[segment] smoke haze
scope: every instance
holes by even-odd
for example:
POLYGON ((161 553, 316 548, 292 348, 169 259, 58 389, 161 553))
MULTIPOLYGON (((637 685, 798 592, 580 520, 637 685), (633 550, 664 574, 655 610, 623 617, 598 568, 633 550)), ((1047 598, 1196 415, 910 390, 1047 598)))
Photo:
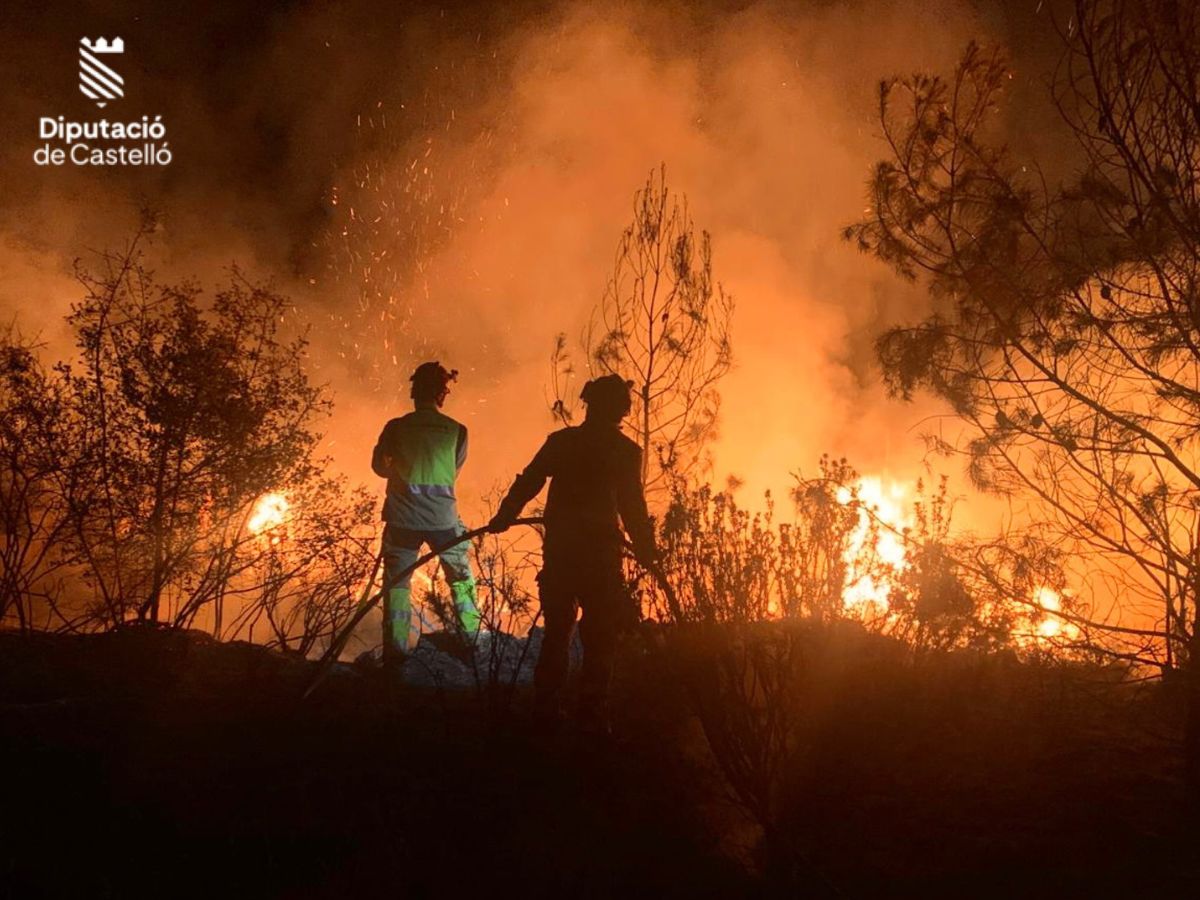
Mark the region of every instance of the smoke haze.
MULTIPOLYGON (((278 3, 254 13, 218 3, 199 21, 148 5, 96 4, 74 12, 8 9, 3 15, 8 44, 0 207, 0 310, 55 351, 66 345, 61 320, 79 293, 70 273, 74 258, 122 243, 147 205, 162 216, 148 261, 165 278, 193 277, 214 288, 232 263, 294 297, 298 322, 311 326, 313 371, 334 390, 338 410, 326 430, 329 451, 352 477, 373 483, 366 461, 381 424, 404 409, 412 364, 434 355, 462 373, 447 410, 472 428, 473 457, 463 477, 464 514, 474 519, 483 496, 522 466, 552 424, 548 410, 549 357, 556 334, 579 335, 609 276, 618 237, 631 216, 633 193, 661 162, 672 190, 686 195, 695 224, 713 235, 714 275, 734 297, 734 370, 722 385, 723 403, 714 477, 742 477, 748 495, 787 487, 789 471, 812 470, 822 451, 848 456, 860 470, 915 478, 923 451, 915 425, 939 409, 887 401, 872 362, 872 340, 882 328, 920 313, 922 294, 839 240, 840 228, 862 214, 869 166, 884 153, 876 124, 878 79, 918 70, 948 71, 968 40, 1005 45, 1014 32, 1032 35, 1015 48, 1018 91, 1037 92, 1054 43, 1052 22, 1041 4, 877 2, 786 4, 516 4, 487 9, 278 3), (39 115, 100 118, 75 85, 75 48, 80 36, 124 36, 127 96, 102 113, 116 120, 162 114, 175 160, 165 169, 42 168, 32 164, 39 115)), ((1026 122, 1013 130, 1034 142, 1045 139, 1026 122)))

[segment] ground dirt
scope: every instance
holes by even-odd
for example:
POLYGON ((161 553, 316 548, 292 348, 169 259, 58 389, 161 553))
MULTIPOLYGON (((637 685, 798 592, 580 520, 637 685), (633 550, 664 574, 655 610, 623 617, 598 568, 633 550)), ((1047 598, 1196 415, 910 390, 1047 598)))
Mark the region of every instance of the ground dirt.
POLYGON ((76 636, 0 634, 0 732, 6 800, 0 830, 0 894, 15 897, 395 897, 1108 896, 1200 896, 1200 855, 1181 781, 1172 704, 1152 692, 1111 697, 1112 686, 1080 684, 1046 670, 967 665, 933 689, 909 669, 908 682, 878 666, 813 674, 815 688, 827 702, 810 704, 811 733, 781 806, 780 827, 804 859, 801 870, 780 874, 763 864, 762 832, 732 801, 695 720, 644 654, 625 653, 618 679, 614 736, 602 738, 567 725, 551 735, 532 727, 523 690, 492 712, 473 690, 389 684, 376 672, 344 667, 309 701, 299 699, 314 664, 246 644, 221 644, 196 633, 134 628, 108 634, 76 636))

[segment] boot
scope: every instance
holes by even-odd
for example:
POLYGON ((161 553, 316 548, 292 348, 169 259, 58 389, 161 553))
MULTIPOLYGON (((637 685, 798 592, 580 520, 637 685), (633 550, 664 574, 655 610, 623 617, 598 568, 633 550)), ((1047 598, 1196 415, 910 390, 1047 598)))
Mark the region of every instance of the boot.
POLYGON ((481 626, 481 617, 477 604, 475 580, 452 581, 449 585, 455 608, 463 630, 468 635, 472 637, 478 634, 481 626))

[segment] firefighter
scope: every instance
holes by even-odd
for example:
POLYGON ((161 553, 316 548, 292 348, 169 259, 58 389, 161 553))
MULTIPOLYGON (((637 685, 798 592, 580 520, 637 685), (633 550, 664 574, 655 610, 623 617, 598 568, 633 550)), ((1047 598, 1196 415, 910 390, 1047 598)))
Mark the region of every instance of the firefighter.
MULTIPOLYGON (((371 468, 388 482, 383 511, 385 530, 383 545, 385 576, 383 642, 385 666, 393 668, 404 659, 408 643, 411 615, 411 574, 401 577, 400 573, 416 561, 423 545, 441 547, 466 531, 456 508, 455 481, 467 457, 467 428, 441 411, 458 370, 447 370, 438 362, 421 363, 410 378, 414 411, 387 422, 374 449, 371 468)), ((475 582, 469 557, 469 543, 461 543, 441 553, 440 560, 460 623, 467 634, 477 633, 480 625, 475 582)))
POLYGON ((607 729, 607 697, 617 639, 623 627, 636 616, 622 576, 622 523, 629 535, 637 560, 651 565, 658 556, 641 483, 641 448, 621 432, 621 422, 631 409, 631 383, 613 374, 588 381, 580 395, 586 406, 585 422, 552 433, 529 465, 515 480, 488 527, 496 533, 506 530, 550 478, 545 514, 544 565, 538 577, 544 622, 543 643, 535 671, 536 714, 544 721, 556 721, 561 714, 561 693, 567 675, 569 645, 578 610, 582 608, 580 635, 584 653, 580 687, 580 715, 586 724, 607 729))

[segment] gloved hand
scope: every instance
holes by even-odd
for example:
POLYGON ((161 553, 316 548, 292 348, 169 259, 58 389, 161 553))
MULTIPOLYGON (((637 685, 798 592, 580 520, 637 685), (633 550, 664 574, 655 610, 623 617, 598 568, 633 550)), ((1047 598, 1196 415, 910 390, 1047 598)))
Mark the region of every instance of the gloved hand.
POLYGON ((372 468, 375 474, 380 477, 389 479, 396 475, 396 460, 390 455, 377 451, 374 455, 372 461, 372 468))
POLYGON ((488 523, 487 528, 488 532, 494 534, 499 534, 504 532, 513 526, 513 516, 503 512, 497 512, 488 523))

